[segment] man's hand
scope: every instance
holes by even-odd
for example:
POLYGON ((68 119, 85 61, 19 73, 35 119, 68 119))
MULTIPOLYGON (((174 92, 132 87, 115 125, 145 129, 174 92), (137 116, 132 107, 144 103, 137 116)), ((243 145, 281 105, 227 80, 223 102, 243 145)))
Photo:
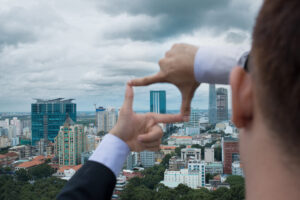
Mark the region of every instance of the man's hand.
POLYGON ((195 80, 194 73, 194 60, 198 47, 192 45, 184 44, 175 44, 167 53, 166 51, 165 57, 159 61, 160 70, 157 74, 139 79, 135 79, 129 82, 130 85, 135 86, 143 86, 155 83, 166 82, 174 84, 180 90, 182 97, 181 113, 184 117, 184 121, 188 121, 190 113, 190 105, 195 91, 200 84, 195 80))
POLYGON ((131 151, 141 152, 139 151, 148 150, 153 151, 158 150, 160 145, 163 132, 158 123, 167 123, 178 122, 183 120, 180 114, 175 115, 167 114, 154 114, 156 113, 138 114, 134 113, 132 108, 134 95, 133 92, 133 88, 127 84, 126 88, 125 99, 122 107, 120 111, 118 121, 116 125, 110 132, 112 134, 118 137, 128 144, 131 151))

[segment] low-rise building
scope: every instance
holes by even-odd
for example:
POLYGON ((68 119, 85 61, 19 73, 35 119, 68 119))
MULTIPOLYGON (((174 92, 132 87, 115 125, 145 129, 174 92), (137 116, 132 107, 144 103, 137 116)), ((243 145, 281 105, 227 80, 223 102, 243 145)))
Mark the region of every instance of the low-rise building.
POLYGON ((19 159, 19 155, 16 153, 14 152, 10 152, 5 154, 0 154, 0 167, 9 167, 13 164, 12 163, 19 159))
POLYGON ((70 180, 73 175, 82 167, 81 163, 80 165, 72 166, 63 166, 59 168, 55 174, 52 175, 55 176, 64 180, 70 180))
POLYGON ((38 156, 37 156, 30 161, 24 162, 20 164, 15 167, 16 170, 22 169, 26 169, 27 170, 31 168, 39 165, 44 164, 47 158, 48 157, 46 157, 42 155, 38 156))
POLYGON ((164 155, 171 154, 173 151, 175 154, 175 150, 177 146, 172 146, 164 145, 160 145, 160 150, 163 154, 164 155))
POLYGON ((188 163, 188 169, 182 169, 179 171, 172 171, 166 170, 164 176, 164 180, 160 182, 168 187, 173 188, 177 187, 180 184, 184 184, 194 189, 200 188, 205 186, 205 163, 198 160, 190 160, 188 163))
POLYGON ((244 176, 244 174, 243 170, 241 166, 241 163, 238 161, 234 161, 232 164, 232 175, 244 176))
POLYGON ((172 156, 174 157, 170 158, 169 163, 169 171, 178 171, 182 169, 186 168, 186 164, 187 162, 183 160, 179 159, 178 160, 176 156, 172 156))
POLYGON ((192 136, 182 136, 172 135, 168 140, 168 145, 172 146, 179 145, 191 145, 192 143, 192 136))
POLYGON ((188 160, 190 159, 201 160, 201 149, 193 148, 183 148, 185 149, 181 149, 181 160, 189 161, 188 160))
POLYGON ((213 162, 211 163, 206 163, 206 168, 205 166, 206 173, 213 174, 223 174, 223 164, 220 162, 213 162))

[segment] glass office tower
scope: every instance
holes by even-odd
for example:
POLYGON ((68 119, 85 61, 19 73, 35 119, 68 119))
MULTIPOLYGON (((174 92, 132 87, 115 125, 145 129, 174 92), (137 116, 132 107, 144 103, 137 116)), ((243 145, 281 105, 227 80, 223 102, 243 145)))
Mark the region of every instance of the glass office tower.
POLYGON ((216 124, 217 120, 217 114, 216 97, 216 91, 215 84, 209 84, 209 112, 208 110, 209 114, 209 123, 212 124, 216 124))
POLYGON ((38 140, 44 139, 44 141, 49 141, 53 142, 59 131, 60 126, 62 126, 68 115, 76 123, 76 104, 71 101, 74 99, 67 99, 59 98, 57 99, 48 100, 36 99, 36 102, 31 104, 31 109, 32 131, 32 145, 35 145, 38 140))
POLYGON ((150 112, 159 113, 166 113, 166 91, 162 91, 162 90, 160 91, 150 91, 150 112))

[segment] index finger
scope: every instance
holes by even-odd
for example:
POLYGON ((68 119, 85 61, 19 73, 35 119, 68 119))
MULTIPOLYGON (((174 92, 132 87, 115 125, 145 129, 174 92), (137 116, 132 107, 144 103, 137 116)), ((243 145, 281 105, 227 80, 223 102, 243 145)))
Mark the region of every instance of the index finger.
POLYGON ((164 82, 163 77, 161 73, 162 72, 158 72, 157 74, 149 76, 142 78, 134 79, 128 82, 131 86, 144 86, 149 85, 155 83, 164 82))
POLYGON ((182 122, 183 120, 183 116, 180 114, 161 114, 153 113, 149 113, 150 116, 154 119, 156 123, 167 123, 182 122))

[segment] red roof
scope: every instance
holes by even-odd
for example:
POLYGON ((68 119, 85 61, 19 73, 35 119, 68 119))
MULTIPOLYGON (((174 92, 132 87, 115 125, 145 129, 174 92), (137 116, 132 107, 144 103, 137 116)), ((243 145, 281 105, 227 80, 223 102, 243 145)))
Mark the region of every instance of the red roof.
POLYGON ((74 166, 63 166, 58 169, 58 173, 59 172, 63 173, 65 169, 66 170, 73 169, 73 170, 78 171, 82 166, 82 164, 74 166))
POLYGON ((44 163, 44 161, 34 160, 26 162, 19 164, 21 165, 15 166, 18 168, 31 168, 31 167, 39 165, 44 163))
POLYGON ((176 148, 176 146, 166 146, 162 145, 161 144, 160 149, 165 150, 175 150, 176 148))
POLYGON ((16 153, 14 152, 10 152, 5 154, 0 154, 0 159, 8 157, 13 157, 18 156, 16 157, 20 156, 16 153))
POLYGON ((171 138, 182 139, 192 139, 192 136, 171 136, 171 138))

